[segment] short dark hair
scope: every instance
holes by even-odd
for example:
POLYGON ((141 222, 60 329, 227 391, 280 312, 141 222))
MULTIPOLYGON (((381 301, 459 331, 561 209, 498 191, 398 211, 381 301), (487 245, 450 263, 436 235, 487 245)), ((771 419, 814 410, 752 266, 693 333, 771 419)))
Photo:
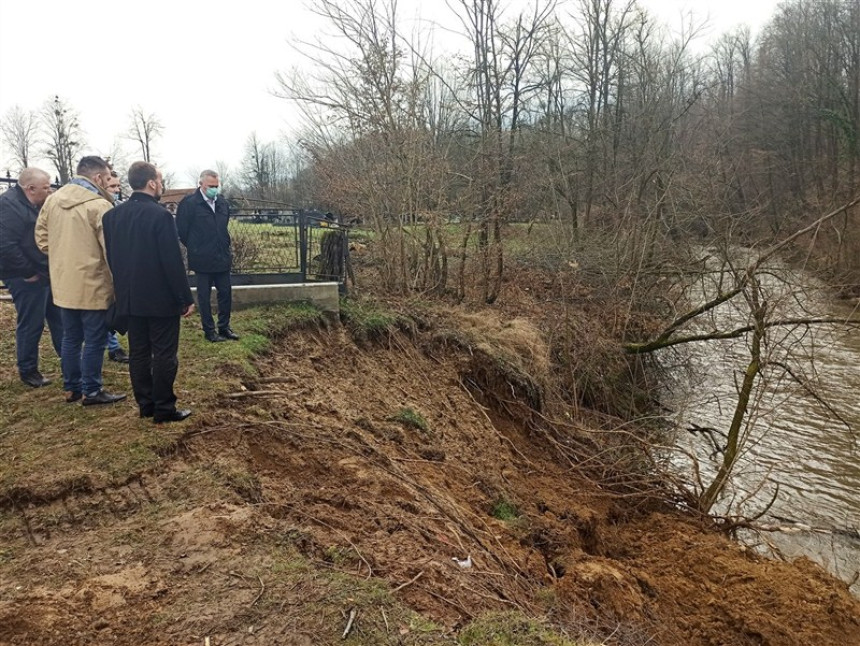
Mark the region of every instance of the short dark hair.
POLYGON ((102 173, 111 170, 108 164, 103 158, 96 156, 84 156, 79 162, 76 169, 76 174, 81 176, 90 177, 95 174, 102 173))
POLYGON ((133 162, 128 171, 127 179, 132 190, 142 190, 150 180, 157 180, 157 172, 156 168, 153 164, 143 161, 133 162))

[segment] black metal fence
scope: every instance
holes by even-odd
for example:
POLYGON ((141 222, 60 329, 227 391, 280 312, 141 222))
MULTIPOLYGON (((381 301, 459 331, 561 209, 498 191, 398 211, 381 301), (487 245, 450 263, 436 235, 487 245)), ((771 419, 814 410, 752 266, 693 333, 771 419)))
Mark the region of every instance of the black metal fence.
POLYGON ((264 284, 318 281, 334 281, 344 284, 349 267, 348 248, 348 229, 330 218, 301 210, 271 210, 264 213, 240 212, 230 217, 229 227, 232 243, 232 264, 233 284, 264 284))

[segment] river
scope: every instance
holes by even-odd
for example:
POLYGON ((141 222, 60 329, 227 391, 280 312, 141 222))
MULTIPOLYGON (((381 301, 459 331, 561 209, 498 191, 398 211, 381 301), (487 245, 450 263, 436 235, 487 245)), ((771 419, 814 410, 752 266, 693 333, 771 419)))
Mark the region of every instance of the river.
MULTIPOLYGON (((776 495, 767 513, 756 522, 776 530, 742 536, 763 552, 788 557, 807 556, 850 584, 853 593, 860 596, 860 454, 860 329, 844 325, 772 328, 764 352, 771 364, 758 384, 755 413, 748 418, 744 451, 736 465, 731 484, 713 511, 757 516, 776 495), (777 362, 784 364, 798 379, 792 378, 777 362)), ((706 486, 715 472, 722 455, 714 453, 714 443, 706 432, 688 430, 695 427, 716 429, 710 436, 722 443, 719 433, 728 430, 737 399, 737 387, 749 362, 748 339, 687 344, 681 351, 663 351, 664 363, 675 365, 668 400, 676 433, 673 464, 695 481, 697 470, 706 486)), ((766 297, 776 317, 859 318, 860 308, 834 302, 829 293, 806 274, 776 264, 763 278, 766 297)), ((722 306, 709 321, 699 323, 698 332, 746 322, 745 307, 722 306)), ((717 273, 690 293, 691 300, 712 295, 717 273)))

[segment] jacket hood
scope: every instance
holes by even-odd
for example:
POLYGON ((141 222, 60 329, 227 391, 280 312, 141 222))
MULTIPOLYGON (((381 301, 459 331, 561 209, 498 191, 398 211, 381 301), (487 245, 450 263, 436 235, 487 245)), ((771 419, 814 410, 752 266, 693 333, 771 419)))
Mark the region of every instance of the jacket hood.
POLYGON ((105 197, 88 189, 76 184, 67 184, 51 196, 52 201, 56 203, 61 209, 73 209, 85 203, 97 200, 103 200, 108 201, 105 197))

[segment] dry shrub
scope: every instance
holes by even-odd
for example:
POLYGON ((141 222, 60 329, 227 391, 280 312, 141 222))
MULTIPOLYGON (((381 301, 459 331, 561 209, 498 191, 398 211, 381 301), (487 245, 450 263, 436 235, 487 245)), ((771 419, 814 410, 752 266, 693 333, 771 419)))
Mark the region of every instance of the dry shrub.
POLYGON ((467 384, 478 390, 483 398, 497 411, 516 421, 528 424, 532 419, 533 413, 543 411, 550 382, 550 353, 541 331, 526 319, 503 320, 494 312, 487 311, 475 314, 468 314, 454 311, 447 314, 448 326, 434 337, 468 351, 469 360, 462 372, 467 384))
POLYGON ((496 356, 510 362, 520 371, 531 376, 535 381, 546 382, 550 369, 550 351, 542 333, 531 321, 519 318, 503 321, 495 312, 468 313, 457 312, 452 318, 462 332, 472 339, 476 348, 492 356, 496 356))
POLYGON ((618 315, 612 306, 608 306, 596 315, 570 312, 565 317, 557 319, 551 332, 553 356, 557 367, 557 379, 565 400, 578 409, 582 407, 627 419, 633 418, 644 412, 649 397, 645 385, 647 372, 643 369, 642 358, 625 355, 620 348, 620 339, 612 335, 610 321, 618 315))
POLYGON ((232 270, 236 272, 252 270, 260 255, 260 245, 249 235, 238 232, 234 232, 231 237, 232 270))

